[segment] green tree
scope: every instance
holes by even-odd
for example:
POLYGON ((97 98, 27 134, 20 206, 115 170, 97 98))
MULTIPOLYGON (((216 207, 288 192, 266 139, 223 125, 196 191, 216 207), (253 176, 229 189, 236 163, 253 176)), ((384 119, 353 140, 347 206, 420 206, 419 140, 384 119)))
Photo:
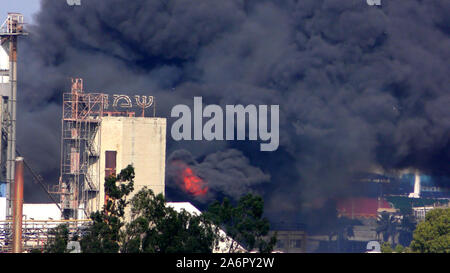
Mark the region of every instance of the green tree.
POLYGON ((397 244, 395 248, 395 252, 397 253, 401 253, 405 252, 405 248, 400 244, 397 244))
POLYGON ((354 225, 360 225, 361 223, 359 220, 347 218, 347 217, 336 217, 332 221, 332 225, 328 233, 329 242, 330 244, 334 236, 336 236, 337 247, 337 251, 342 251, 345 246, 348 242, 350 237, 354 236, 354 225))
POLYGON ((393 249, 392 245, 388 242, 384 242, 381 246, 381 252, 384 253, 408 253, 410 249, 406 248, 400 244, 397 244, 394 249, 393 249))
POLYGON ((179 212, 168 206, 162 194, 154 195, 152 190, 144 188, 135 195, 131 201, 132 221, 127 225, 122 249, 121 252, 132 253, 211 253, 218 242, 218 229, 203 215, 193 215, 183 210, 179 212))
POLYGON ((398 232, 398 226, 399 224, 397 218, 393 215, 389 213, 385 212, 381 212, 383 213, 378 217, 377 222, 377 227, 376 229, 377 235, 382 234, 383 238, 383 241, 386 242, 391 238, 391 242, 394 246, 395 242, 395 237, 398 232))
POLYGON ((384 242, 381 246, 381 252, 384 253, 392 253, 395 251, 392 248, 391 244, 388 242, 384 242))
MULTIPOLYGON (((221 238, 219 228, 223 225, 236 241, 237 240, 250 250, 256 248, 263 252, 270 252, 277 241, 274 236, 265 241, 263 237, 268 234, 269 226, 267 219, 262 218, 263 210, 263 202, 261 197, 251 195, 243 196, 236 207, 231 206, 228 200, 211 206, 211 212, 205 214, 193 215, 185 211, 178 212, 167 206, 163 194, 156 195, 149 189, 145 188, 140 191, 128 202, 127 197, 133 190, 134 178, 134 168, 130 165, 121 171, 119 175, 105 178, 105 193, 107 197, 107 202, 102 211, 95 212, 91 214, 92 223, 81 238, 80 242, 83 253, 115 253, 119 252, 132 253, 210 253, 217 246, 221 238), (131 221, 126 224, 124 215, 126 206, 131 204, 131 221)), ((68 237, 67 227, 59 227, 50 241, 47 252, 66 252, 68 237)), ((236 244, 229 249, 237 249, 236 244)))
POLYGON ((66 250, 69 239, 69 230, 66 224, 61 224, 49 231, 49 237, 43 251, 45 253, 63 253, 67 252, 66 250))
POLYGON ((250 194, 247 194, 240 199, 235 207, 232 205, 229 199, 225 198, 222 203, 216 201, 210 206, 207 213, 207 217, 212 220, 214 224, 223 229, 227 235, 237 242, 232 242, 228 252, 234 252, 238 251, 239 247, 238 243, 249 251, 256 249, 260 252, 264 253, 268 253, 272 251, 276 243, 276 235, 272 236, 266 240, 270 227, 268 219, 262 217, 264 204, 262 197, 250 194))
POLYGON ((425 221, 419 223, 416 228, 413 234, 413 240, 410 245, 412 252, 429 253, 450 253, 450 207, 445 209, 434 209, 430 211, 426 214, 425 221))
POLYGON ((93 223, 89 228, 86 235, 82 237, 80 244, 81 244, 82 252, 87 253, 117 253, 120 248, 120 244, 122 233, 121 229, 125 223, 124 217, 125 209, 128 203, 126 197, 133 191, 135 174, 134 169, 130 164, 126 168, 121 171, 119 175, 105 178, 105 193, 108 197, 107 202, 103 210, 92 213, 90 217, 93 221, 93 223))

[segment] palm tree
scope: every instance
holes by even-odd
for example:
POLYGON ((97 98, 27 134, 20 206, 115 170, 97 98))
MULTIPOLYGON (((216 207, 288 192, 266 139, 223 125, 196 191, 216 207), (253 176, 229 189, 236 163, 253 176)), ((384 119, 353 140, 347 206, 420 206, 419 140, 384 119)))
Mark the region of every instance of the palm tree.
POLYGON ((354 226, 357 225, 361 224, 359 220, 352 219, 345 217, 339 217, 335 219, 335 224, 332 230, 328 233, 329 241, 330 242, 331 242, 333 237, 336 236, 337 247, 337 251, 342 251, 342 244, 346 244, 348 241, 350 237, 354 237, 354 226))
POLYGON ((386 212, 382 212, 378 217, 377 222, 377 226, 376 230, 378 238, 380 233, 383 235, 383 241, 386 242, 391 238, 392 245, 394 245, 395 237, 398 232, 398 225, 399 227, 398 219, 392 214, 386 212))
POLYGON ((404 246, 408 246, 412 240, 412 235, 415 229, 417 223, 416 222, 413 215, 408 214, 410 215, 403 215, 400 225, 400 229, 399 242, 400 243, 404 246))

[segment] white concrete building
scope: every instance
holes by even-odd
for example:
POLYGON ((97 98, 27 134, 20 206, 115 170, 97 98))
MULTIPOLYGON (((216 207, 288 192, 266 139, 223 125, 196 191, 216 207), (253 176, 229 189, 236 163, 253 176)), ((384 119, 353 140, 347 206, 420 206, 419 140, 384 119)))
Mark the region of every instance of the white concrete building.
MULTIPOLYGON (((49 220, 61 220, 61 212, 55 203, 23 203, 23 221, 32 220, 40 220, 44 221, 49 220)), ((0 221, 6 220, 5 211, 6 213, 6 198, 1 196, 0 201, 0 221)))
POLYGON ((424 206, 422 207, 413 207, 413 212, 415 217, 417 221, 421 221, 425 220, 426 214, 433 209, 437 208, 433 206, 424 206))
POLYGON ((128 199, 130 199, 140 190, 145 186, 150 189, 156 194, 160 193, 165 194, 165 171, 166 149, 166 118, 138 117, 110 117, 106 116, 102 118, 100 129, 97 134, 100 139, 100 157, 98 163, 91 166, 93 172, 100 170, 98 175, 100 182, 99 193, 97 198, 93 198, 90 205, 94 208, 100 209, 104 206, 105 194, 103 184, 105 180, 105 174, 109 171, 113 171, 117 174, 128 165, 132 164, 135 170, 134 191, 129 195, 128 199), (107 163, 107 156, 111 159, 107 163), (97 164, 100 164, 99 169, 97 164))

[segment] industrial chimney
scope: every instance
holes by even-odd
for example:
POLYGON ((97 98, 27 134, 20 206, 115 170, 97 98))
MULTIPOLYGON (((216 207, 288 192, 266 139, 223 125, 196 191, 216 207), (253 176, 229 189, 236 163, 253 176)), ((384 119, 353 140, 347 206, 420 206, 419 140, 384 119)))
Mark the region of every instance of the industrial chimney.
POLYGON ((23 177, 24 163, 22 157, 17 157, 15 161, 15 176, 14 191, 13 214, 13 253, 22 253, 22 229, 23 207, 23 190, 24 182, 23 177))
POLYGON ((421 184, 419 172, 416 172, 415 174, 414 191, 414 192, 409 194, 409 198, 420 198, 421 184))

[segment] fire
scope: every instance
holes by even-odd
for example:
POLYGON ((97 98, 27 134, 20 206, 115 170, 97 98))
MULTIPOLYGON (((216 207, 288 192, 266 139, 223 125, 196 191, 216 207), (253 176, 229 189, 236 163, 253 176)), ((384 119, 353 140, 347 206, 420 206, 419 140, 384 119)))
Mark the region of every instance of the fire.
POLYGON ((180 178, 183 189, 190 194, 196 196, 201 196, 205 195, 208 191, 208 187, 205 185, 206 183, 203 179, 197 176, 194 172, 188 165, 181 161, 178 160, 171 163, 175 165, 180 169, 180 178))
POLYGON ((195 196, 201 196, 206 194, 208 190, 208 186, 204 186, 205 182, 200 178, 194 174, 191 168, 186 166, 182 173, 182 178, 184 185, 186 191, 195 196))

